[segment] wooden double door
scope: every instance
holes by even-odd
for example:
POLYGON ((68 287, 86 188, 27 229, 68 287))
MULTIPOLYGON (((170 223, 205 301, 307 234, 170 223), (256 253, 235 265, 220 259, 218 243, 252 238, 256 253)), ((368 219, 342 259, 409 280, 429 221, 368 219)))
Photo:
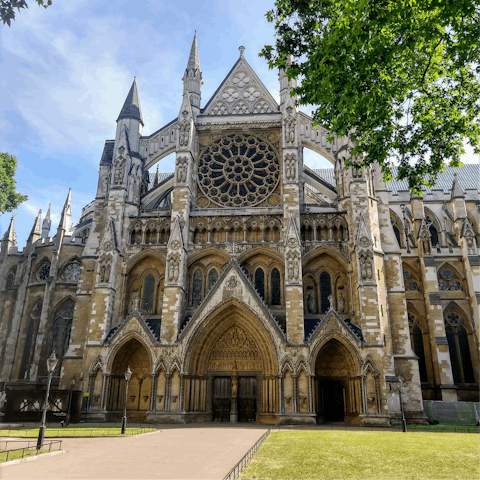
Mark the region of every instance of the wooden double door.
MULTIPOLYGON (((256 419, 257 385, 257 381, 256 377, 239 376, 238 381, 238 388, 236 397, 238 413, 238 422, 254 422, 256 419)), ((232 405, 233 401, 231 385, 231 378, 225 376, 213 377, 213 392, 212 401, 213 421, 229 422, 232 409, 232 405)))

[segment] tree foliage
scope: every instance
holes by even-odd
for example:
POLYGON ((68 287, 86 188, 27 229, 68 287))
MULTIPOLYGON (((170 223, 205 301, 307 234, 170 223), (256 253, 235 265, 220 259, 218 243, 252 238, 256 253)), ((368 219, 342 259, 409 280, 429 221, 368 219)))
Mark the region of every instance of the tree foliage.
POLYGON ((294 92, 300 104, 315 106, 314 121, 338 136, 348 135, 354 143, 352 156, 362 156, 361 167, 377 161, 381 166, 385 181, 391 179, 391 168, 394 162, 399 165, 398 178, 408 180, 410 188, 418 193, 422 184, 432 185, 438 173, 444 170, 446 164, 460 167, 465 139, 479 152, 480 129, 479 125, 480 105, 480 0, 277 0, 274 8, 265 15, 275 25, 276 41, 274 46, 266 45, 260 54, 268 60, 270 68, 283 68, 289 78, 298 77, 301 81, 294 92), (292 54, 292 64, 286 61, 292 54))
MULTIPOLYGON (((2 20, 4 25, 7 24, 11 27, 11 21, 15 20, 15 7, 19 12, 21 8, 28 8, 28 3, 24 0, 0 0, 0 16, 2 20)), ((38 5, 46 8, 52 4, 52 0, 35 0, 38 5)))
POLYGON ((16 191, 16 182, 14 178, 17 166, 17 161, 16 157, 5 152, 0 154, 0 214, 11 211, 17 208, 19 204, 28 199, 28 197, 17 192, 16 191))

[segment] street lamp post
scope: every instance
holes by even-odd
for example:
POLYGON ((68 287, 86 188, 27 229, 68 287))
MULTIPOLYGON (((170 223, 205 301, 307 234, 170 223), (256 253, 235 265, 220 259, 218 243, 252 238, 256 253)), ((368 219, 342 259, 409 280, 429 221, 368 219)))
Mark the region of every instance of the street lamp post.
POLYGON ((42 423, 40 427, 39 432, 37 443, 37 450, 41 449, 43 446, 45 431, 46 415, 48 403, 49 393, 51 381, 55 368, 57 364, 58 360, 55 355, 55 352, 52 352, 51 356, 47 360, 47 387, 45 400, 43 408, 42 423))
POLYGON ((68 404, 67 413, 65 421, 65 427, 69 427, 70 418, 71 414, 71 409, 72 397, 73 389, 75 385, 76 381, 76 379, 75 375, 74 375, 71 380, 70 384, 70 388, 68 404))
POLYGON ((127 369, 124 374, 125 375, 126 385, 125 401, 124 408, 124 415, 122 421, 121 434, 125 434, 126 432, 127 416, 127 409, 128 389, 130 380, 132 376, 132 373, 128 365, 127 369))

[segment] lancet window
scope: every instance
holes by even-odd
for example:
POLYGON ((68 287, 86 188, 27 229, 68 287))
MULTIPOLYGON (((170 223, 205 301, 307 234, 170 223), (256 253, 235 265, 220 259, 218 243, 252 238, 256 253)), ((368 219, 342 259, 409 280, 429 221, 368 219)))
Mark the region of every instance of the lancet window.
POLYGON ((271 305, 281 305, 281 282, 280 273, 278 269, 274 268, 271 273, 271 297, 270 301, 271 305))
POLYGON ((255 271, 255 288, 263 300, 264 298, 265 300, 265 277, 263 269, 259 268, 255 271))
POLYGON ((428 382, 428 377, 426 365, 426 360, 424 344, 422 331, 419 326, 419 321, 416 315, 410 312, 408 314, 408 320, 410 332, 411 347, 417 356, 419 365, 420 377, 421 382, 428 382))
POLYGON ((326 313, 328 310, 330 305, 329 296, 332 295, 332 288, 331 277, 328 272, 325 271, 320 274, 320 305, 321 313, 326 313))

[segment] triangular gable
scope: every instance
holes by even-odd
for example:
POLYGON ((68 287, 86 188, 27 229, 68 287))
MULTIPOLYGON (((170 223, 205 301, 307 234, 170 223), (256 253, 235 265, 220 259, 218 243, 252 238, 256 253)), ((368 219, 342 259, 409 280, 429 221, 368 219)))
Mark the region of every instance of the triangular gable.
POLYGON ((148 325, 143 317, 138 310, 134 308, 133 312, 117 327, 112 335, 108 335, 105 341, 105 345, 109 345, 113 344, 124 334, 130 332, 135 331, 142 336, 147 338, 154 344, 159 343, 151 329, 148 325))
POLYGON ((273 113, 279 112, 279 106, 273 97, 248 63, 242 55, 237 61, 213 95, 202 110, 202 115, 232 115, 273 113))
POLYGON ((245 275, 233 256, 232 259, 224 270, 215 284, 210 290, 194 314, 187 322, 184 328, 179 334, 179 339, 184 338, 194 325, 200 322, 226 298, 235 297, 244 303, 254 311, 258 317, 266 321, 276 332, 282 339, 286 341, 285 335, 277 321, 245 275))
POLYGON ((338 331, 348 338, 354 339, 356 343, 360 344, 364 343, 362 332, 359 328, 347 322, 332 308, 330 308, 322 319, 316 326, 310 335, 305 339, 307 343, 311 343, 321 335, 322 336, 331 331, 338 331))

